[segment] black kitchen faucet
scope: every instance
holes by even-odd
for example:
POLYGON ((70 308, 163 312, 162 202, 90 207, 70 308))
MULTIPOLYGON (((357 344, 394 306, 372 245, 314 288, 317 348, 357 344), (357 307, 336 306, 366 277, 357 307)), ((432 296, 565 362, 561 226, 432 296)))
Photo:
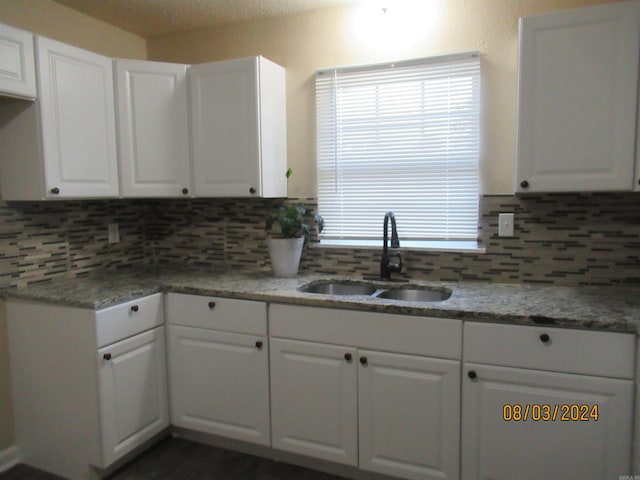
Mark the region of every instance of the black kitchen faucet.
POLYGON ((395 217, 392 211, 388 211, 385 215, 383 229, 383 249, 380 267, 380 278, 390 280, 392 272, 400 272, 402 269, 402 258, 399 252, 395 252, 398 258, 398 263, 394 263, 390 261, 388 249, 388 225, 390 219, 392 228, 391 239, 391 243, 390 248, 399 248, 400 246, 397 230, 395 217))

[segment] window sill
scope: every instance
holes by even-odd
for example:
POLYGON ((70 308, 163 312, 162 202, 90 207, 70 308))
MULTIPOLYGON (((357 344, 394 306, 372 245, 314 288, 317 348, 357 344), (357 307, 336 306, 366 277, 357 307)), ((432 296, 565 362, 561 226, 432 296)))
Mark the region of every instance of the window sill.
MULTIPOLYGON (((400 245, 400 251, 412 250, 419 251, 451 252, 485 253, 486 249, 480 246, 477 241, 433 241, 401 240, 400 245)), ((312 243, 311 246, 315 248, 353 248, 367 250, 378 250, 382 248, 382 240, 322 240, 318 243, 312 243)))

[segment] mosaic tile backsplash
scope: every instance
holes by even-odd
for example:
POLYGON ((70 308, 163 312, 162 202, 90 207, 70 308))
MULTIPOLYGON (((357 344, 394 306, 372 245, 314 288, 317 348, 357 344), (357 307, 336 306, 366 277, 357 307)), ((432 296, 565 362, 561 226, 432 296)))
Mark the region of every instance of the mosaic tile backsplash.
MULTIPOLYGON (((264 226, 266 214, 281 201, 254 199, 122 200, 42 202, 0 202, 0 287, 13 286, 45 281, 58 276, 76 276, 98 269, 115 269, 128 266, 152 264, 185 263, 213 268, 270 269, 264 226), (108 244, 107 226, 111 223, 119 223, 121 242, 108 244)), ((518 196, 483 196, 480 202, 479 238, 487 253, 461 253, 422 251, 403 251, 404 271, 400 277, 448 281, 472 280, 514 283, 543 283, 569 285, 608 285, 626 283, 640 283, 640 195, 631 193, 614 194, 565 194, 518 196), (498 238, 498 213, 515 213, 515 237, 498 238)), ((300 270, 374 277, 379 274, 380 249, 324 248, 306 246, 300 270)), ((304 199, 307 203, 314 204, 314 199, 304 199)))

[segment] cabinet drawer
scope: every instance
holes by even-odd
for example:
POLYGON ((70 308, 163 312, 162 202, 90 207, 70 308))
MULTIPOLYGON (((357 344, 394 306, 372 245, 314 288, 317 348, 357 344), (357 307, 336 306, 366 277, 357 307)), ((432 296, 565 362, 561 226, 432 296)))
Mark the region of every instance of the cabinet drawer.
POLYGON ((464 328, 464 337, 463 358, 465 362, 471 362, 551 371, 624 378, 633 378, 635 361, 635 336, 631 334, 564 329, 540 327, 467 322, 464 328))
POLYGON ((271 336, 373 349, 385 351, 453 359, 461 359, 462 321, 449 319, 345 310, 289 305, 270 304, 269 309, 269 327, 271 336))
POLYGON ((170 293, 167 296, 167 319, 169 324, 179 325, 257 335, 267 335, 266 304, 261 302, 214 297, 184 294, 170 293))
POLYGON ((96 312, 96 332, 97 346, 101 347, 128 337, 157 326, 164 325, 164 310, 162 300, 162 292, 100 310, 96 312))

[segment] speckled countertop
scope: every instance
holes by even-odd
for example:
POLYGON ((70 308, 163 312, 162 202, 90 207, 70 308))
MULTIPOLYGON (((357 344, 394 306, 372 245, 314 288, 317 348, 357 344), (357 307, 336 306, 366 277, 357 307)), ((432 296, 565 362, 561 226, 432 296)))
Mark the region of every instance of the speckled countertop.
MULTIPOLYGON (((279 279, 263 272, 224 272, 196 269, 174 269, 162 268, 99 273, 72 279, 59 279, 46 283, 20 288, 5 289, 2 293, 5 298, 15 298, 83 308, 99 309, 157 292, 172 292, 219 296, 260 301, 392 313, 533 325, 540 324, 587 329, 640 333, 640 287, 569 287, 471 282, 451 283, 416 281, 411 284, 448 288, 452 290, 451 298, 440 302, 417 303, 360 296, 344 296, 322 295, 299 292, 297 288, 307 283, 318 280, 355 280, 351 277, 304 274, 292 279, 279 279)), ((372 281, 379 288, 402 286, 397 282, 389 283, 372 281)))

